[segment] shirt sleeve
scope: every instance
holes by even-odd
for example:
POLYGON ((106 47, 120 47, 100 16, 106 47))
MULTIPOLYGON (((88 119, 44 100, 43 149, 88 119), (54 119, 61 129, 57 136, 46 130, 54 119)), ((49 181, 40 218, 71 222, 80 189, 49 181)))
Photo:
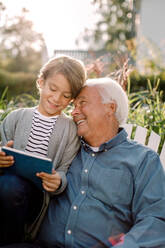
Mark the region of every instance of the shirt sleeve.
MULTIPOLYGON (((121 242, 113 246, 117 248, 139 248, 144 247, 161 248, 165 247, 165 174, 158 155, 151 151, 145 158, 140 167, 137 173, 135 180, 135 187, 134 196, 132 204, 132 213, 133 223, 132 227, 129 232, 124 235, 121 242)), ((112 247, 111 243, 108 247, 112 247)))

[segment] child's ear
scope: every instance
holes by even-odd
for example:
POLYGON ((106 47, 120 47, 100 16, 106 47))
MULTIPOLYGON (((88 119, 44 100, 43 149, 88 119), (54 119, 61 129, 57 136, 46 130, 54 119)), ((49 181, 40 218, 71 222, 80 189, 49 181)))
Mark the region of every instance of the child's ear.
POLYGON ((40 77, 37 81, 37 87, 40 89, 42 89, 44 85, 44 80, 41 78, 40 77))

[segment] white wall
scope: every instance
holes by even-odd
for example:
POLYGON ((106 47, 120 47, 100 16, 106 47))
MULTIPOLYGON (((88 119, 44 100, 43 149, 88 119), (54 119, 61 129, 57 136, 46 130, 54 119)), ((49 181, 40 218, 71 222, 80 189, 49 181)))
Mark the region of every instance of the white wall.
POLYGON ((141 6, 139 16, 139 22, 137 25, 137 29, 138 51, 138 55, 137 60, 141 60, 147 58, 149 58, 156 59, 157 63, 162 63, 162 61, 165 61, 165 0, 141 0, 141 6))

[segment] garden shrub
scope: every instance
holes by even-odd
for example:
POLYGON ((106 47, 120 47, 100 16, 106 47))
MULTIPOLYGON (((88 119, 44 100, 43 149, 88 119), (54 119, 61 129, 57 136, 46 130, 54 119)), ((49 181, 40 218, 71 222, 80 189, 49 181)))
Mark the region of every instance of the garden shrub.
POLYGON ((160 152, 163 143, 165 142, 165 101, 164 103, 162 99, 163 97, 163 91, 159 89, 160 81, 159 79, 153 83, 148 79, 147 82, 147 89, 130 93, 129 90, 130 86, 130 82, 129 80, 128 87, 128 93, 130 108, 128 122, 137 125, 147 128, 149 132, 153 131, 159 135, 160 135, 161 139, 159 150, 160 152))
POLYGON ((131 87, 130 91, 133 92, 139 92, 139 91, 148 89, 148 80, 152 83, 150 84, 155 84, 159 78, 159 88, 162 92, 163 90, 162 100, 165 101, 165 72, 162 72, 158 75, 148 75, 146 76, 139 73, 138 72, 137 70, 133 70, 130 74, 131 87))
POLYGON ((29 73, 25 73, 21 72, 17 73, 12 73, 5 71, 1 69, 0 72, 0 93, 1 93, 6 89, 4 88, 8 87, 8 90, 6 96, 9 100, 10 99, 13 97, 15 97, 23 93, 31 94, 32 95, 36 97, 37 95, 36 82, 36 75, 29 73))

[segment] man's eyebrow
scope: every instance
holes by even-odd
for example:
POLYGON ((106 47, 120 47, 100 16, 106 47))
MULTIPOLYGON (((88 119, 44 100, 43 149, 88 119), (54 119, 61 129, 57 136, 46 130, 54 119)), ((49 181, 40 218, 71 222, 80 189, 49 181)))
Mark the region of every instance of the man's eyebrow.
POLYGON ((77 95, 76 100, 77 100, 81 99, 79 100, 84 99, 87 97, 83 96, 78 96, 77 95))
POLYGON ((77 96, 73 102, 73 104, 77 103, 77 102, 82 100, 87 98, 84 96, 77 96))

